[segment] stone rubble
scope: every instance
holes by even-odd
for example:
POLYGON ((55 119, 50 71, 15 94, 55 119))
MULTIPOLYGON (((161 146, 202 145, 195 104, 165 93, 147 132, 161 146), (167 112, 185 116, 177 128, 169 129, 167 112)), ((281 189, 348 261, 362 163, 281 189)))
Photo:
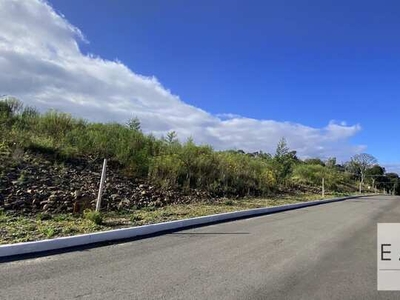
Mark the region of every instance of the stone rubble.
MULTIPOLYGON (((102 164, 102 160, 84 159, 61 163, 49 157, 42 155, 25 154, 15 161, 9 157, 0 157, 0 208, 12 212, 27 214, 33 214, 41 212, 54 213, 63 213, 77 211, 81 211, 86 208, 94 209, 98 191, 102 164)), ((148 182, 123 175, 120 168, 111 162, 107 169, 107 179, 102 199, 102 209, 107 211, 138 208, 150 206, 159 207, 169 204, 178 204, 205 201, 209 202, 215 200, 213 196, 203 191, 193 190, 187 193, 174 189, 157 187, 148 182)))

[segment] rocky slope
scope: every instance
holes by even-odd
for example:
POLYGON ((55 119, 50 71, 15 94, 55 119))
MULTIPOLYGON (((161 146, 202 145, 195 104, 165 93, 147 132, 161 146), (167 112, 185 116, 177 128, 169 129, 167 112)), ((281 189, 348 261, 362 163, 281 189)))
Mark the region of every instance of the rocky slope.
MULTIPOLYGON (((40 212, 48 212, 55 213, 81 211, 86 208, 94 208, 99 186, 102 164, 102 160, 83 159, 61 163, 49 156, 21 153, 13 157, 0 156, 0 207, 8 211, 13 211, 26 214, 32 214, 40 212)), ((137 180, 122 175, 119 168, 111 163, 107 170, 107 180, 102 202, 102 209, 107 210, 129 209, 134 207, 155 206, 161 206, 173 203, 191 203, 199 201, 213 201, 213 197, 205 192, 193 190, 187 193, 172 189, 158 188, 142 180, 137 180)))

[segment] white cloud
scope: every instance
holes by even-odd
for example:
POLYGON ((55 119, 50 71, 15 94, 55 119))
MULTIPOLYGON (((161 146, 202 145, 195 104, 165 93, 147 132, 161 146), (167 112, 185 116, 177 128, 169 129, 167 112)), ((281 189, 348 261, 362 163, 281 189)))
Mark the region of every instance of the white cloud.
POLYGON ((353 146, 348 140, 361 129, 359 125, 349 126, 345 123, 330 122, 325 128, 314 128, 294 123, 252 119, 230 114, 213 115, 186 103, 161 85, 155 77, 146 77, 135 73, 121 62, 105 60, 91 55, 84 55, 79 48, 79 43, 86 41, 80 30, 69 23, 64 17, 57 13, 45 2, 38 0, 0 0, 0 94, 14 95, 30 105, 35 105, 41 109, 56 108, 95 121, 113 121, 124 122, 132 116, 138 116, 145 131, 160 135, 174 129, 182 139, 193 136, 196 142, 212 144, 216 149, 234 148, 249 151, 264 150, 272 153, 280 137, 286 137, 290 147, 298 151, 300 156, 337 156, 340 160, 365 149, 363 145, 353 146))

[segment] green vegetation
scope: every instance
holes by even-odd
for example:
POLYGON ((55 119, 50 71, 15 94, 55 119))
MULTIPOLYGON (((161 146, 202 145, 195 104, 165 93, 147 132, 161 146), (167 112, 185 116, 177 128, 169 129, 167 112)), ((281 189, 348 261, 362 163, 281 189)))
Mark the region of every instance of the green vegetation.
POLYGON ((101 213, 96 211, 89 210, 85 210, 83 214, 84 218, 91 221, 95 224, 97 225, 101 225, 103 221, 103 218, 101 213))
MULTIPOLYGON (((91 123, 61 112, 51 111, 40 113, 34 108, 26 107, 16 99, 9 98, 0 101, 0 156, 4 159, 10 159, 10 165, 17 165, 26 152, 46 154, 56 158, 54 168, 65 168, 65 162, 70 159, 81 158, 100 159, 107 158, 112 162, 119 165, 126 176, 148 180, 154 185, 179 189, 183 191, 195 189, 206 191, 220 198, 210 203, 173 204, 162 207, 151 206, 123 211, 111 211, 100 213, 86 209, 83 215, 41 213, 31 216, 5 212, 0 208, 0 244, 36 240, 131 226, 141 225, 205 215, 320 199, 322 179, 325 183, 325 194, 329 197, 343 196, 357 192, 360 184, 364 191, 385 191, 400 194, 399 175, 392 173, 387 173, 370 154, 355 155, 348 163, 338 164, 335 157, 324 160, 317 158, 299 159, 296 152, 289 149, 285 139, 280 140, 274 155, 262 152, 248 153, 241 151, 214 151, 211 146, 197 145, 190 139, 183 143, 179 142, 176 132, 169 132, 165 137, 159 138, 142 133, 139 119, 135 117, 129 120, 125 125, 116 123, 91 123)), ((15 185, 32 181, 33 177, 23 171, 15 181, 15 185)), ((6 168, 0 163, 0 206, 1 200, 2 178, 8 177, 6 168)))
MULTIPOLYGON (((198 146, 190 139, 183 143, 178 142, 176 132, 171 132, 161 139, 142 133, 139 120, 135 117, 128 121, 125 125, 117 123, 92 123, 61 112, 51 111, 41 114, 33 107, 25 107, 18 99, 8 98, 0 102, 0 155, 12 155, 15 159, 26 151, 39 152, 53 155, 60 161, 78 157, 107 158, 123 167, 125 174, 132 177, 149 179, 154 185, 184 189, 202 189, 218 196, 235 197, 272 195, 295 190, 301 185, 317 188, 321 187, 322 178, 325 179, 326 189, 332 192, 355 192, 358 188, 358 182, 362 181, 363 189, 374 188, 400 193, 397 174, 386 174, 384 169, 377 165, 373 157, 366 154, 355 156, 350 162, 343 165, 337 164, 335 157, 324 161, 318 158, 301 160, 297 157, 296 152, 289 149, 284 138, 280 141, 274 155, 261 152, 247 153, 240 151, 215 151, 209 146, 198 146)), ((29 180, 22 174, 18 181, 29 180)))
MULTIPOLYGON (((152 207, 148 207, 137 210, 106 212, 102 213, 102 222, 99 224, 92 220, 92 217, 83 218, 77 215, 67 214, 59 214, 53 215, 45 214, 41 214, 36 217, 25 216, 9 214, 0 210, 0 244, 23 242, 44 239, 108 230, 125 227, 136 226, 189 218, 208 215, 263 207, 281 205, 320 199, 320 194, 312 194, 314 195, 279 196, 267 198, 235 199, 222 199, 215 203, 200 203, 173 205, 158 208, 152 207)), ((329 197, 343 196, 343 194, 331 194, 329 197)))

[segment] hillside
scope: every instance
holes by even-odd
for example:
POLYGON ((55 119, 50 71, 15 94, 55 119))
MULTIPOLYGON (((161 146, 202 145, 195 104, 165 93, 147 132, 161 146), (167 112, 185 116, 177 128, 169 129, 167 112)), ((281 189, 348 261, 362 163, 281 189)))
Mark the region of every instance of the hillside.
MULTIPOLYGON (((255 153, 245 153, 241 151, 214 151, 211 146, 197 145, 191 139, 181 144, 173 131, 165 137, 159 138, 141 132, 139 119, 131 119, 126 125, 114 123, 92 123, 61 112, 51 111, 41 114, 34 108, 26 107, 17 99, 7 99, 0 102, 0 202, 0 207, 7 210, 31 213, 46 211, 57 213, 64 212, 81 212, 86 208, 92 208, 98 191, 102 160, 107 157, 109 163, 102 210, 108 211, 146 207, 159 207, 171 204, 203 202, 212 202, 220 198, 266 197, 289 194, 314 194, 321 193, 321 182, 324 177, 326 193, 353 193, 357 191, 359 178, 353 173, 347 172, 345 166, 338 165, 334 158, 324 162, 317 158, 303 161, 296 156, 296 152, 289 149, 284 139, 279 143, 275 154, 259 152, 255 153)), ((371 184, 365 181, 364 188, 371 184)))

